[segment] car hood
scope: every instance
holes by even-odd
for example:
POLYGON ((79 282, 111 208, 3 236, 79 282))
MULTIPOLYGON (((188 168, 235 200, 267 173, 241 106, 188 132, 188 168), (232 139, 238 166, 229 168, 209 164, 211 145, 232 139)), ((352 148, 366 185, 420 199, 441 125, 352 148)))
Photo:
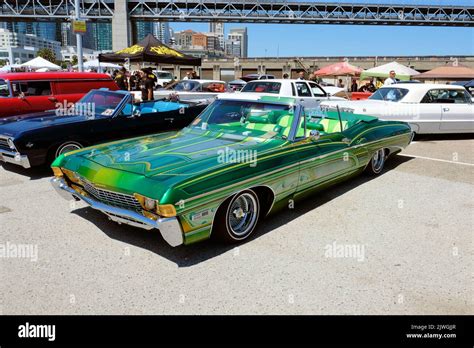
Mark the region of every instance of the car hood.
POLYGON ((248 135, 234 134, 215 131, 206 131, 196 128, 186 128, 180 131, 164 133, 94 146, 78 153, 83 158, 105 167, 133 173, 159 180, 165 180, 172 177, 186 177, 200 175, 210 171, 214 171, 222 167, 239 162, 250 162, 256 157, 285 143, 282 139, 265 139, 248 135))
POLYGON ((20 133, 51 126, 75 122, 80 122, 85 120, 85 116, 81 115, 57 115, 55 110, 14 116, 4 118, 0 118, 0 134, 10 136, 16 136, 20 133))

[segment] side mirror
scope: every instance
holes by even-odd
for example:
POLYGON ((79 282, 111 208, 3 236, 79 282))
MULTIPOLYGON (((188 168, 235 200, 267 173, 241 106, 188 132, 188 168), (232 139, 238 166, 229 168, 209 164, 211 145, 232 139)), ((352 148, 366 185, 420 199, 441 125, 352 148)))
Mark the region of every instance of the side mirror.
POLYGON ((317 130, 311 130, 310 133, 310 140, 314 142, 319 140, 319 139, 321 135, 319 131, 317 130))

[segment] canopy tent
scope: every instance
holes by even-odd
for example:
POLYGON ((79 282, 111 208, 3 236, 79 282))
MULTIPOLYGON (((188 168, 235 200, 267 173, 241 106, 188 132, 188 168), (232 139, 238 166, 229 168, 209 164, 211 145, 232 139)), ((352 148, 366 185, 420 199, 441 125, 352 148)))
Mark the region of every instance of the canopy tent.
POLYGON ((419 72, 409 67, 403 65, 397 62, 393 61, 393 62, 369 69, 362 72, 360 78, 362 80, 368 77, 373 77, 388 78, 391 70, 395 71, 397 79, 402 80, 410 80, 410 77, 415 75, 419 76, 419 72))
POLYGON ((170 64, 194 66, 201 66, 201 58, 186 55, 165 45, 151 34, 148 34, 145 38, 136 44, 127 48, 111 53, 99 54, 99 62, 123 62, 128 59, 132 62, 150 62, 166 64, 170 64))
POLYGON ((0 68, 0 72, 11 72, 13 68, 14 69, 21 68, 21 65, 19 64, 14 64, 10 65, 6 65, 0 68))
POLYGON ((444 66, 438 67, 426 72, 417 75, 417 79, 431 79, 452 80, 463 80, 474 79, 474 69, 469 68, 461 65, 455 66, 450 65, 448 66, 444 66))
POLYGON ((345 61, 326 66, 316 71, 314 74, 321 77, 328 76, 343 76, 352 75, 350 76, 358 75, 364 70, 345 61))
MULTIPOLYGON (((101 68, 106 68, 119 69, 123 66, 116 64, 104 62, 99 62, 98 58, 94 60, 88 61, 82 64, 85 69, 97 68, 96 69, 100 67, 101 68)), ((77 69, 78 65, 77 65, 72 66, 77 69)))
POLYGON ((41 57, 37 57, 33 59, 20 65, 21 66, 30 68, 34 70, 40 69, 57 70, 61 70, 61 67, 55 64, 54 64, 47 60, 41 57))

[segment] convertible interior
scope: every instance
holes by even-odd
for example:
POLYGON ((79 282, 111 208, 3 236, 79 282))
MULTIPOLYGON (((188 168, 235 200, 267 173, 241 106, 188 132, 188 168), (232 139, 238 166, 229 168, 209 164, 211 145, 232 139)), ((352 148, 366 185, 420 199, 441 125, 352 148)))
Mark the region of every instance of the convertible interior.
POLYGON ((156 101, 141 102, 134 104, 127 104, 123 109, 122 113, 126 115, 130 115, 134 113, 139 110, 141 115, 146 114, 164 112, 168 112, 190 107, 192 105, 189 103, 169 101, 160 100, 156 101))

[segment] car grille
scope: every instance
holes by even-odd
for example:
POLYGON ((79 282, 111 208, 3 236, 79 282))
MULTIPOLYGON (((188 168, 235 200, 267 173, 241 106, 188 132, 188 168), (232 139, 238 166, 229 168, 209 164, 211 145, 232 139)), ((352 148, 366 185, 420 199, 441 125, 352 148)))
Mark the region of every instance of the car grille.
POLYGON ((12 150, 8 144, 7 139, 3 138, 0 138, 0 149, 6 150, 8 151, 12 151, 12 150))
POLYGON ((84 190, 96 199, 102 203, 116 207, 123 208, 136 211, 141 211, 142 207, 136 198, 131 195, 128 195, 110 191, 97 188, 89 182, 83 179, 82 180, 84 190))

